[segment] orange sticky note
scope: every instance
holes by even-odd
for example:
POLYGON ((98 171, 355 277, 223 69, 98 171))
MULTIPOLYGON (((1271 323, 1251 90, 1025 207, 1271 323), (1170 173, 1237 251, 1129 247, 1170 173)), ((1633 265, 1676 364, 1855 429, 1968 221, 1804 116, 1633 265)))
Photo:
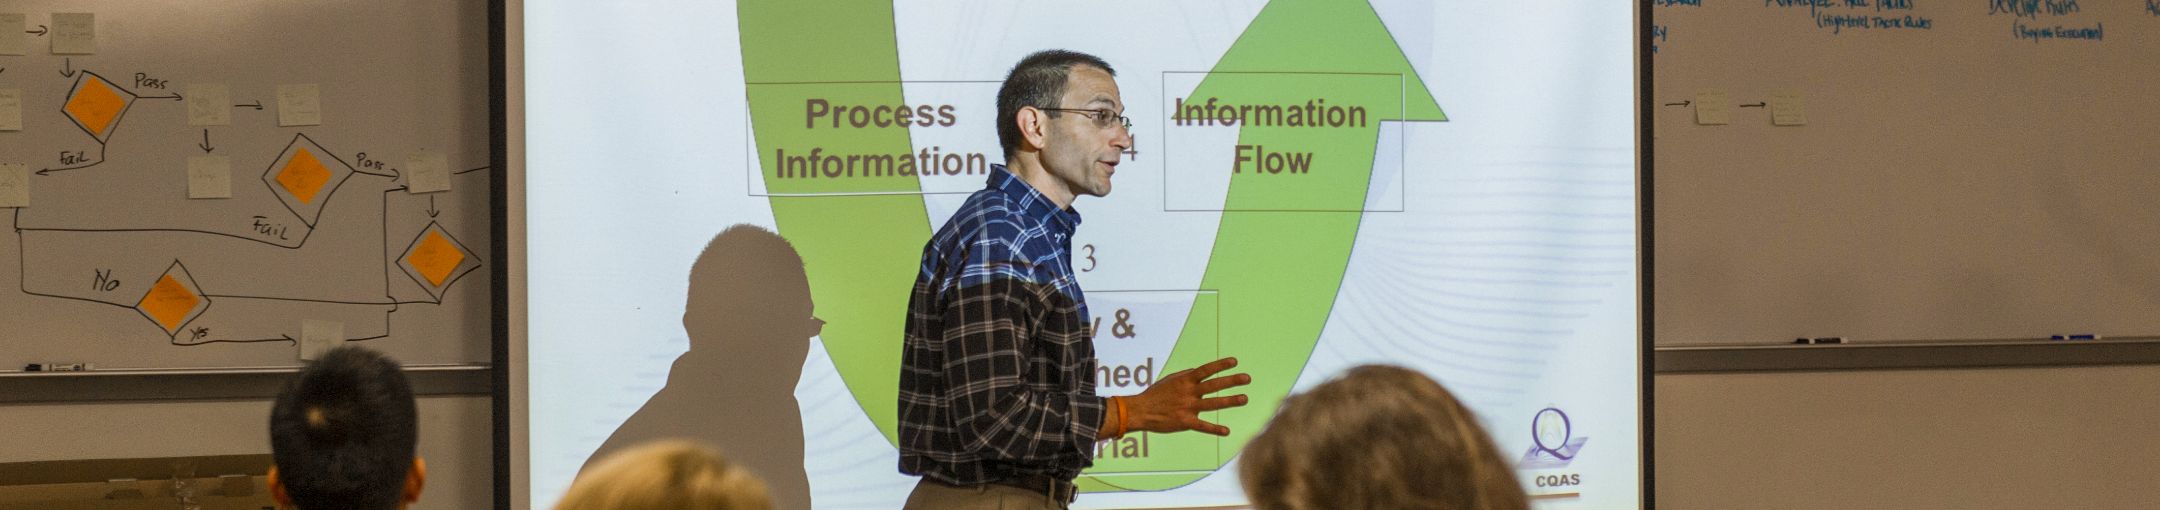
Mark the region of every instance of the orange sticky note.
POLYGON ((407 257, 407 262, 435 287, 442 287, 450 274, 464 261, 466 254, 438 232, 430 230, 407 257))
POLYGON ((328 181, 332 174, 308 149, 300 148, 289 160, 282 171, 276 176, 276 181, 303 204, 312 203, 317 194, 328 181))
POLYGON ((189 314, 202 299, 169 274, 162 277, 139 302, 137 307, 148 315, 169 333, 177 332, 189 314))
POLYGON ((127 101, 106 82, 95 75, 89 75, 82 79, 81 85, 64 105, 65 112, 76 120, 94 136, 102 140, 114 121, 127 105, 127 101))

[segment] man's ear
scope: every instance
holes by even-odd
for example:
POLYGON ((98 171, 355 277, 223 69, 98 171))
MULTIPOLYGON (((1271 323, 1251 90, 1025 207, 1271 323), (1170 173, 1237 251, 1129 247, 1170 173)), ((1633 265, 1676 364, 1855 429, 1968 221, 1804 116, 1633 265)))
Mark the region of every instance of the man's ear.
POLYGON ((1047 119, 1046 112, 1032 107, 1023 107, 1016 112, 1015 122, 1023 141, 1020 148, 1032 147, 1037 150, 1043 149, 1047 141, 1047 119))
POLYGON ((266 476, 266 484, 273 500, 280 508, 291 508, 295 506, 285 488, 279 478, 279 474, 276 466, 271 466, 266 476))
POLYGON ((425 485, 426 469, 424 460, 416 456, 413 460, 413 464, 405 483, 401 499, 403 503, 409 505, 417 501, 425 485))

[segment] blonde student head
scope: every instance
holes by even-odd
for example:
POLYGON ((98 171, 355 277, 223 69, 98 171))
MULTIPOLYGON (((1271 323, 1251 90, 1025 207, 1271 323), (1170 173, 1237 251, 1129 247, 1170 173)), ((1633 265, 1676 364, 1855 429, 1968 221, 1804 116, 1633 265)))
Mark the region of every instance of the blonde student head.
POLYGON ((1301 510, 1343 508, 1466 510, 1526 510, 1528 501, 1512 469, 1470 411, 1437 382, 1413 370, 1395 366, 1367 365, 1353 368, 1338 378, 1287 399, 1275 419, 1242 451, 1240 479, 1253 507, 1260 510, 1301 510))
POLYGON ((610 456, 579 476, 555 508, 559 510, 768 510, 772 507, 766 488, 760 479, 742 467, 729 462, 716 450, 698 443, 682 440, 661 440, 631 448, 610 456))

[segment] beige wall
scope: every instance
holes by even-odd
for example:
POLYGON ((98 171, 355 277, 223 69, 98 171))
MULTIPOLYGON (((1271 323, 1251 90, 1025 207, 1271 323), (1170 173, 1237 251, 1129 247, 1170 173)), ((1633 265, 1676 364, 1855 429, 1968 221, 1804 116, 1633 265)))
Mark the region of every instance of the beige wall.
POLYGON ((1655 378, 1656 498, 1660 509, 1957 509, 2160 508, 2160 471, 2152 467, 2160 458, 2160 366, 1665 375, 1655 378))
MULTIPOLYGON (((269 400, 78 404, 0 405, 0 462, 250 454, 268 453, 269 400)), ((419 397, 420 429, 419 454, 428 461, 430 478, 417 510, 492 509, 492 427, 488 396, 419 397)))

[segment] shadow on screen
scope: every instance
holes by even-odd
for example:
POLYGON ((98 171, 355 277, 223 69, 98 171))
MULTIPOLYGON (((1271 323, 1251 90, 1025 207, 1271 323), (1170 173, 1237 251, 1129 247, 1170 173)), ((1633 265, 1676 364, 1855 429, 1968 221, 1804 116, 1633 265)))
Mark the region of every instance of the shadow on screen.
POLYGON ((683 324, 689 338, 690 349, 673 362, 666 385, 615 431, 585 463, 588 469, 611 453, 657 438, 684 438, 703 441, 717 447, 729 460, 747 466, 767 483, 776 509, 809 509, 809 487, 803 465, 804 441, 799 405, 793 394, 812 338, 818 334, 823 322, 816 319, 801 258, 792 246, 780 236, 757 226, 735 225, 712 239, 691 269, 683 324))

